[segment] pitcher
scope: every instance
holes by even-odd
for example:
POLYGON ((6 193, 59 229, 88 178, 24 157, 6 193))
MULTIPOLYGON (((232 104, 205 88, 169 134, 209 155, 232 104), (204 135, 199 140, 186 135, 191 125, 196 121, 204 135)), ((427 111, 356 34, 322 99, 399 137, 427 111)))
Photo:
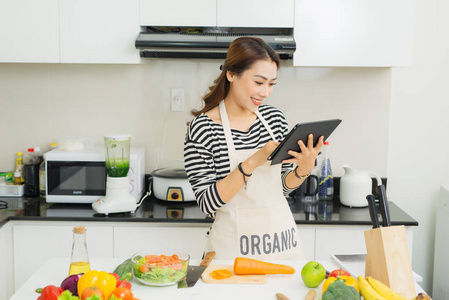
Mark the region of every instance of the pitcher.
POLYGON ((366 199, 367 195, 372 193, 372 181, 371 177, 375 177, 377 181, 377 186, 382 184, 380 177, 375 173, 371 171, 358 171, 348 165, 344 165, 345 174, 342 176, 340 184, 340 201, 343 205, 351 207, 365 207, 369 205, 366 199))

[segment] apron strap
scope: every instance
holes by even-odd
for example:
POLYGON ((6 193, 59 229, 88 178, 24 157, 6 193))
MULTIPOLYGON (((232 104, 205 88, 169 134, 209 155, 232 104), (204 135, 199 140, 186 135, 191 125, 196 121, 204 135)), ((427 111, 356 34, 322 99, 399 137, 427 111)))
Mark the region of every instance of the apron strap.
POLYGON ((254 112, 262 123, 269 133, 273 141, 276 141, 275 135, 274 134, 268 123, 262 116, 258 110, 254 112))
POLYGON ((235 151, 235 149, 232 137, 230 125, 225 106, 224 101, 219 102, 219 108, 221 120, 227 145, 228 149, 229 152, 234 151, 235 151))
MULTIPOLYGON (((230 151, 235 151, 235 148, 232 137, 230 125, 225 106, 224 101, 219 102, 219 109, 225 137, 229 152, 230 151)), ((263 117, 258 110, 254 112, 269 133, 273 141, 277 141, 274 134, 268 123, 263 117)))

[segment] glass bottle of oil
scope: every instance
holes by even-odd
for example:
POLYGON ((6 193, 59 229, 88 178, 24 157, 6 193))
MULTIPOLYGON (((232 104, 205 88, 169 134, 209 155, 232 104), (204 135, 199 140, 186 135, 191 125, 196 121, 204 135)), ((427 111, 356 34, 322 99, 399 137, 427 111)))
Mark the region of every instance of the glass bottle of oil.
POLYGON ((73 240, 71 258, 71 262, 69 272, 69 276, 75 274, 85 273, 90 271, 90 267, 87 248, 86 237, 86 230, 84 226, 77 226, 73 228, 73 240))

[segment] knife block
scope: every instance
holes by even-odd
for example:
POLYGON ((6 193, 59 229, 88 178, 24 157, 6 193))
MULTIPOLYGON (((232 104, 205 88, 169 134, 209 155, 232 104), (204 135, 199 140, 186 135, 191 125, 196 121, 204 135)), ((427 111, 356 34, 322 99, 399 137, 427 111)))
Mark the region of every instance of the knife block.
POLYGON ((416 296, 415 286, 406 237, 404 226, 390 226, 364 231, 367 254, 365 264, 365 276, 370 276, 382 282, 401 295, 410 299, 416 296))

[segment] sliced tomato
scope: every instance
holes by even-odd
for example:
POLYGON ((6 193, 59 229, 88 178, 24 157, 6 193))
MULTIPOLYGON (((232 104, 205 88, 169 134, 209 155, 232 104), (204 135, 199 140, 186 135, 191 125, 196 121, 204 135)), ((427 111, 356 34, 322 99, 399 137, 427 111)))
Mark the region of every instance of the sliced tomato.
POLYGON ((159 255, 146 255, 145 257, 146 263, 144 266, 140 266, 141 273, 142 272, 148 272, 150 268, 154 267, 163 268, 165 267, 172 268, 175 270, 179 270, 183 268, 182 264, 186 261, 182 259, 179 259, 179 256, 175 254, 171 255, 173 256, 159 255))
POLYGON ((150 269, 151 268, 147 265, 140 265, 139 268, 140 272, 145 273, 149 271, 150 269))
POLYGON ((152 263, 159 262, 161 260, 161 256, 157 255, 147 255, 146 254, 145 259, 147 263, 152 263))

